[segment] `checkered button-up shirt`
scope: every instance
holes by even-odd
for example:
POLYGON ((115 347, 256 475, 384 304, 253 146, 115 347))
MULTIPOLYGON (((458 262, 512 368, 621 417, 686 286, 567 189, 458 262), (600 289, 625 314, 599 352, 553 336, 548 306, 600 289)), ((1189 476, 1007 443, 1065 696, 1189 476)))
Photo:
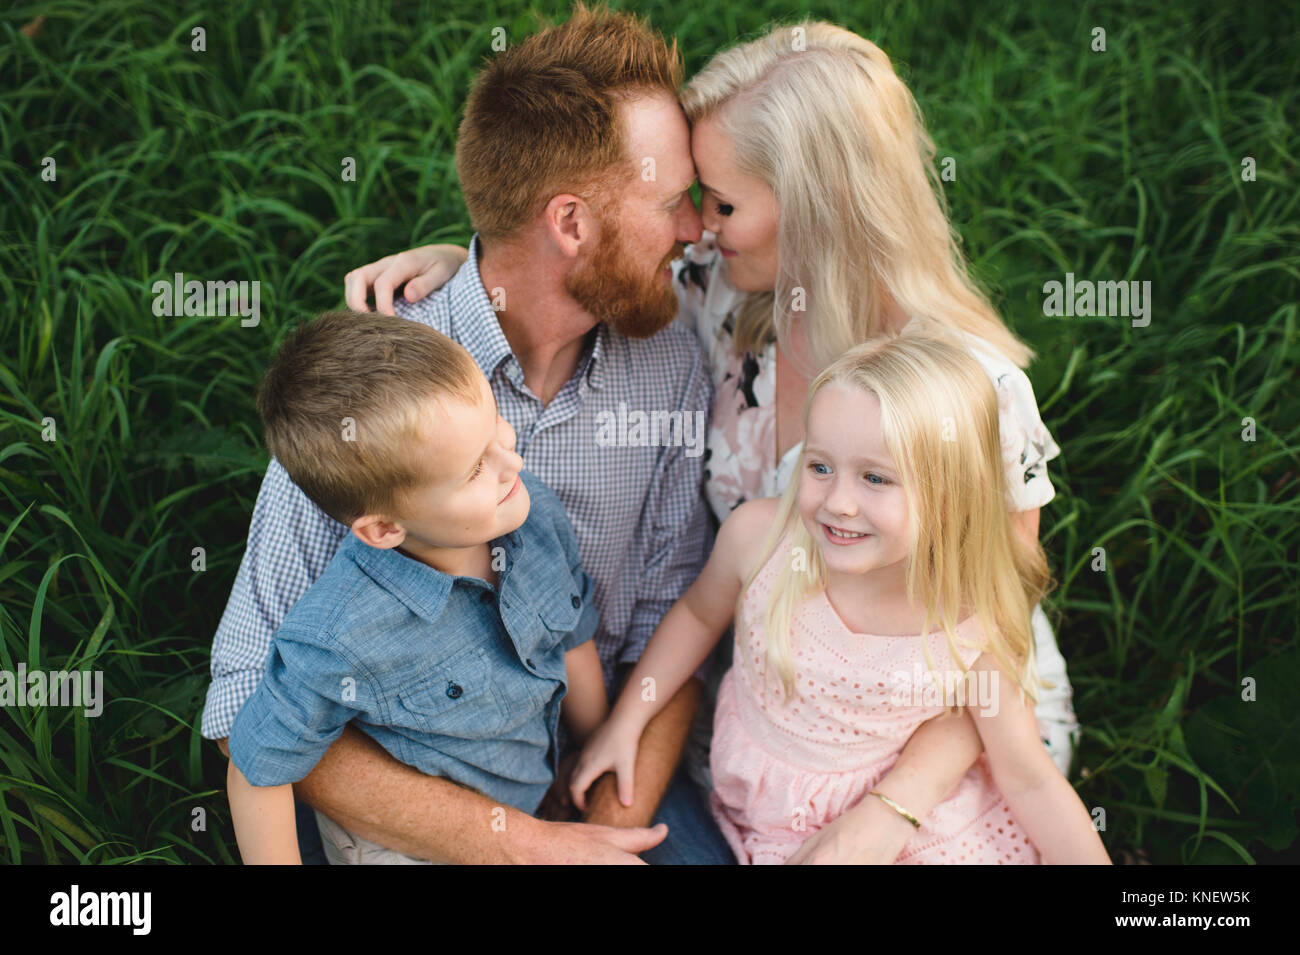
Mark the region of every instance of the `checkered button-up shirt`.
MULTIPOLYGON (((611 694, 618 665, 637 661, 658 621, 697 576, 710 550, 712 527, 702 492, 705 430, 696 428, 701 414, 706 424, 713 391, 709 371, 696 337, 677 322, 649 339, 630 339, 599 323, 587 337, 576 373, 546 406, 524 383, 522 369, 502 331, 479 274, 476 235, 467 262, 443 289, 414 304, 394 300, 399 316, 429 325, 464 345, 489 380, 501 414, 513 426, 524 465, 555 491, 575 529, 583 568, 592 579, 600 624, 595 640, 611 694)), ((213 643, 210 684, 202 719, 202 735, 213 740, 227 737, 238 710, 260 683, 273 634, 286 614, 324 570, 348 530, 313 504, 273 457, 265 475, 252 516, 246 550, 213 643)))

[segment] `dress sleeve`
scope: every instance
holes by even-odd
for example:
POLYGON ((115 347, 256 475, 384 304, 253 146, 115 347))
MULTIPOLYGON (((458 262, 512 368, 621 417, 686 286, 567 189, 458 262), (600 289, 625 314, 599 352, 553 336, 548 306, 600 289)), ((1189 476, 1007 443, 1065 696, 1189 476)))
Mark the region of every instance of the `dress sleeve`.
POLYGON ((1006 474, 1009 509, 1015 512, 1027 511, 1042 507, 1056 495, 1045 464, 1060 455, 1060 449, 1041 420, 1031 384, 1023 371, 1014 367, 998 374, 994 381, 998 402, 1002 456, 1006 474))

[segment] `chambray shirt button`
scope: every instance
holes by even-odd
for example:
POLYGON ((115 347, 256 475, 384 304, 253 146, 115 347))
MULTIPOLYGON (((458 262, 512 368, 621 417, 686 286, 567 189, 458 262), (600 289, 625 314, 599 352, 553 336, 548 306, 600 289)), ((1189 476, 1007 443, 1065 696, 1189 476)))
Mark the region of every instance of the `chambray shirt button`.
POLYGON ((572 606, 576 609, 581 606, 581 598, 575 594, 571 596, 571 602, 572 606))
POLYGON ((445 694, 452 699, 458 699, 463 693, 462 687, 454 683, 449 683, 445 694))

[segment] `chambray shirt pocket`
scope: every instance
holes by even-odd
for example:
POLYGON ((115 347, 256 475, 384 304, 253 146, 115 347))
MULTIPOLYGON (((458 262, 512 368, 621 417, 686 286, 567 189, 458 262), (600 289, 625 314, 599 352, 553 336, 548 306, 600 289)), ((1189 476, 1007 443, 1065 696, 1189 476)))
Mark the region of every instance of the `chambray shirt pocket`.
POLYGON ((584 579, 585 588, 575 585, 556 589, 548 600, 537 611, 547 632, 544 639, 546 649, 554 648, 556 644, 562 644, 566 652, 593 638, 598 622, 598 614, 591 596, 589 583, 584 579))
POLYGON ((413 764, 419 765, 422 756, 426 756, 429 738, 442 738, 448 748, 457 748, 457 740, 471 743, 498 740, 506 723, 507 712, 493 685, 485 649, 471 646, 430 667, 420 678, 395 691, 390 709, 391 728, 405 739, 413 764))

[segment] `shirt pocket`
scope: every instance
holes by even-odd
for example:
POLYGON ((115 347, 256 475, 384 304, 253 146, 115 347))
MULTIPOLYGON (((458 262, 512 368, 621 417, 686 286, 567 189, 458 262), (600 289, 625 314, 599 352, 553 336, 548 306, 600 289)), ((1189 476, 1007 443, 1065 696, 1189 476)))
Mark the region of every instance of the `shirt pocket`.
POLYGON ((490 669, 484 649, 472 647, 434 665, 426 678, 397 691, 393 719, 400 726, 423 734, 469 740, 499 739, 504 727, 505 712, 492 685, 490 669))
POLYGON ((537 611, 546 630, 542 638, 543 649, 551 650, 557 647, 579 624, 584 608, 584 604, 576 586, 572 584, 565 587, 556 589, 537 611))

